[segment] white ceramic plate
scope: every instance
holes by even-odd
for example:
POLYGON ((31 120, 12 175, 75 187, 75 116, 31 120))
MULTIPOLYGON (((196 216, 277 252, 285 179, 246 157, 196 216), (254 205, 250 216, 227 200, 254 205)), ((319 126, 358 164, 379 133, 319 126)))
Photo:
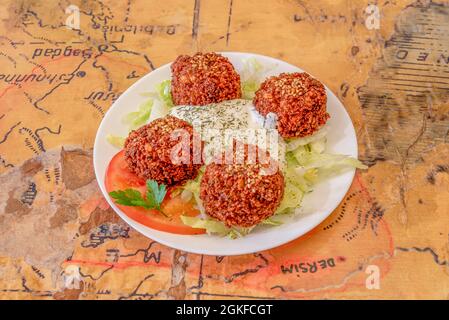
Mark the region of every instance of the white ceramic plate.
MULTIPOLYGON (((134 84, 119 97, 107 112, 97 132, 94 148, 94 165, 96 177, 103 194, 111 206, 120 217, 136 230, 144 235, 165 245, 181 250, 194 253, 212 255, 235 255, 252 253, 272 248, 286 243, 303 235, 315 227, 331 214, 341 201, 349 188, 353 179, 355 170, 350 170, 316 185, 313 192, 306 195, 303 201, 301 213, 287 219, 282 225, 274 227, 264 227, 255 230, 244 238, 230 239, 223 237, 204 235, 179 235, 158 231, 145 226, 129 218, 112 202, 107 193, 104 183, 105 174, 109 161, 119 151, 106 141, 107 134, 127 136, 127 127, 120 121, 127 113, 137 110, 139 104, 146 99, 139 93, 152 91, 157 83, 171 78, 170 64, 167 64, 146 75, 134 84)), ((326 86, 327 96, 327 109, 331 117, 328 121, 327 152, 349 155, 357 158, 357 142, 354 128, 350 118, 344 107, 335 95, 326 86)), ((221 53, 228 57, 238 72, 243 68, 242 60, 247 58, 254 57, 270 70, 267 75, 276 75, 282 72, 296 72, 304 70, 290 64, 273 58, 255 54, 232 52, 221 53)))

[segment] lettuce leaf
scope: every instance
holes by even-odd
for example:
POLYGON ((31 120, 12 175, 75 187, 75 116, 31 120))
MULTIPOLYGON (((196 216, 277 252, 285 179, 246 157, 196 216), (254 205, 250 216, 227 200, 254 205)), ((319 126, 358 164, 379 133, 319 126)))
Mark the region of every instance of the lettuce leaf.
POLYGON ((163 81, 157 85, 156 86, 157 98, 168 108, 172 108, 174 105, 172 100, 171 91, 171 80, 166 80, 164 81, 163 81))
POLYGON ((123 122, 128 125, 129 129, 133 130, 145 124, 149 121, 159 118, 164 117, 168 112, 171 107, 173 107, 173 103, 171 95, 171 80, 165 80, 155 86, 155 92, 143 93, 141 94, 144 96, 150 97, 140 105, 138 111, 132 112, 128 114, 123 118, 123 122))
MULTIPOLYGON (((308 175, 306 170, 300 166, 292 153, 288 152, 286 155, 286 161, 287 165, 284 169, 284 179, 292 185, 300 189, 303 193, 307 193, 312 191, 312 185, 313 187, 312 181, 307 179, 308 175)), ((287 186, 288 186, 286 182, 286 189, 284 193, 288 193, 287 186)), ((291 192, 295 192, 294 188, 291 192)))
POLYGON ((173 103, 171 93, 171 80, 165 80, 155 86, 155 92, 146 93, 142 94, 148 96, 153 99, 153 107, 149 118, 149 122, 150 122, 156 119, 161 118, 167 115, 174 104, 173 103))
POLYGON ((174 106, 172 99, 171 92, 171 80, 165 80, 155 85, 154 90, 155 91, 148 92, 144 92, 140 93, 142 96, 151 98, 155 100, 158 100, 168 108, 170 108, 174 106))
POLYGON ((305 145, 299 145, 293 150, 288 151, 286 154, 287 165, 284 173, 287 179, 304 192, 308 192, 312 191, 313 185, 321 180, 330 176, 338 174, 348 169, 353 168, 366 169, 367 167, 358 160, 346 155, 325 153, 326 143, 326 138, 322 137, 311 142, 305 145))
POLYGON ((206 217, 206 214, 200 198, 200 185, 201 179, 204 173, 204 167, 200 168, 199 172, 196 178, 192 180, 187 181, 183 187, 182 186, 183 192, 186 191, 191 193, 192 194, 196 204, 197 208, 200 212, 202 217, 206 217))
POLYGON ((368 168, 358 160, 349 156, 337 154, 333 154, 325 153, 326 143, 326 139, 325 135, 327 132, 324 127, 317 133, 310 137, 298 139, 291 141, 287 144, 286 161, 286 165, 284 169, 284 176, 286 181, 284 197, 276 212, 277 214, 289 212, 300 206, 304 193, 312 192, 314 184, 331 175, 339 173, 349 168, 355 168, 364 169, 368 168))
POLYGON ((153 105, 151 113, 148 122, 154 121, 154 120, 165 117, 169 112, 169 108, 166 104, 161 102, 160 100, 155 99, 153 105))
POLYGON ((329 170, 333 169, 337 171, 346 167, 351 168, 367 169, 367 166, 364 165, 358 160, 349 156, 338 154, 320 153, 316 152, 312 149, 309 151, 305 151, 305 148, 293 151, 294 156, 300 166, 307 170, 312 168, 325 169, 329 170))
POLYGON ((122 119, 123 123, 127 125, 129 130, 129 131, 134 130, 138 128, 147 123, 151 113, 153 104, 153 99, 149 99, 144 102, 140 104, 138 111, 133 112, 129 113, 122 119))
MULTIPOLYGON (((184 224, 193 228, 205 229, 207 234, 211 235, 226 236, 232 239, 243 237, 250 233, 253 228, 233 227, 232 228, 226 227, 224 223, 215 219, 210 218, 192 217, 181 215, 181 220, 184 224)), ((275 222, 272 223, 274 226, 275 222)))
POLYGON ((243 237, 247 235, 253 230, 255 226, 251 227, 232 227, 228 233, 227 236, 232 239, 234 239, 243 237))
POLYGON ((309 144, 311 151, 319 154, 324 152, 326 148, 326 139, 324 136, 324 138, 317 140, 314 141, 309 144))
POLYGON ((202 219, 199 217, 190 217, 182 215, 180 217, 183 223, 193 228, 205 229, 208 234, 215 234, 223 236, 227 235, 231 230, 231 229, 226 227, 222 222, 212 219, 202 219))
POLYGON ((274 226, 278 226, 282 224, 283 224, 283 222, 275 219, 273 217, 269 217, 271 218, 268 218, 262 221, 261 224, 265 225, 274 226))
POLYGON ((298 147, 303 146, 317 142, 325 145, 326 140, 325 139, 326 136, 328 131, 327 126, 324 126, 318 131, 310 136, 305 137, 301 138, 290 139, 287 143, 287 148, 286 146, 287 151, 293 151, 297 149, 298 147), (317 141, 322 141, 320 142, 317 141))
POLYGON ((106 137, 107 141, 112 145, 115 147, 120 149, 124 147, 124 142, 125 144, 126 137, 116 136, 109 134, 106 137))
POLYGON ((241 83, 242 95, 243 99, 253 99, 256 91, 259 89, 262 77, 265 71, 263 66, 258 60, 254 58, 250 58, 243 61, 243 69, 240 74, 241 78, 241 83))
POLYGON ((282 214, 291 212, 292 209, 295 209, 300 206, 304 193, 304 191, 297 185, 288 180, 286 183, 284 191, 284 195, 279 206, 276 211, 276 214, 282 214))

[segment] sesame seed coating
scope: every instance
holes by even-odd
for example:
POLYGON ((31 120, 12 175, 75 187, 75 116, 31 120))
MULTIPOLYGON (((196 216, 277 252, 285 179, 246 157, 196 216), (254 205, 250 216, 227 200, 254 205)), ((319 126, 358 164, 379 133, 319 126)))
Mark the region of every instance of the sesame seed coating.
POLYGON ((253 100, 256 109, 264 116, 271 112, 277 114, 278 118, 277 128, 281 136, 285 138, 302 137, 307 136, 312 134, 325 124, 329 116, 326 110, 327 97, 323 84, 306 73, 283 73, 278 76, 270 77, 262 83, 253 100))
MULTIPOLYGON (((247 152, 245 155, 245 164, 224 164, 211 163, 207 165, 206 169, 201 181, 200 190, 200 196, 207 214, 223 222, 229 227, 233 226, 250 227, 255 225, 274 214, 282 199, 284 192, 284 178, 282 174, 279 170, 270 175, 265 175, 261 174, 261 170, 265 166, 257 162, 251 164, 247 163, 247 152)), ((245 145, 245 153, 249 145, 245 145)))
POLYGON ((143 179, 149 179, 156 180, 159 184, 163 183, 169 186, 180 184, 185 181, 196 177, 201 164, 193 164, 193 129, 191 125, 184 121, 175 117, 167 116, 163 118, 157 119, 146 125, 138 129, 131 132, 125 142, 125 159, 130 170, 143 179), (171 155, 172 149, 181 141, 172 139, 171 133, 178 129, 183 129, 189 133, 190 141, 190 162, 186 163, 175 164, 172 162, 171 155))
POLYGON ((216 103, 227 100, 237 99, 241 97, 240 77, 228 59, 217 53, 196 53, 194 56, 180 55, 174 62, 171 67, 172 73, 172 79, 171 92, 173 101, 175 105, 204 105, 212 103, 216 103))

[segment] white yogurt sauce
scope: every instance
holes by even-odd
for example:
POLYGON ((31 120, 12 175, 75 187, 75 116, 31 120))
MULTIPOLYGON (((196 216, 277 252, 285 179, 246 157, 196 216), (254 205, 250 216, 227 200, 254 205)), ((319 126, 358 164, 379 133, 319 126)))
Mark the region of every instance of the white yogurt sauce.
POLYGON ((264 149, 268 149, 272 155, 278 153, 279 155, 278 160, 282 166, 285 156, 285 143, 275 130, 277 118, 275 114, 271 113, 264 117, 257 112, 251 100, 238 99, 202 106, 190 106, 186 105, 173 107, 170 111, 169 114, 189 122, 194 127, 195 131, 201 133, 201 137, 205 144, 206 161, 210 160, 216 152, 228 146, 233 139, 237 139, 246 143, 254 144, 264 149), (274 139, 278 142, 275 148, 270 144, 268 148, 267 139, 274 139))

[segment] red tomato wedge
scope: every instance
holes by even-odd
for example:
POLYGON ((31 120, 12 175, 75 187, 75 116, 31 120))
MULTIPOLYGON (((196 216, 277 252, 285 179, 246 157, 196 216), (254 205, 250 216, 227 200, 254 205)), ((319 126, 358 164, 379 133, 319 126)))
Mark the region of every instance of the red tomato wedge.
MULTIPOLYGON (((181 215, 192 216, 197 216, 200 212, 194 208, 194 204, 190 202, 185 202, 178 196, 172 198, 170 195, 169 189, 161 206, 163 211, 168 217, 165 216, 160 212, 156 210, 149 210, 141 207, 125 206, 116 204, 120 209, 124 213, 130 218, 148 227, 158 230, 176 234, 190 235, 206 233, 204 229, 199 229, 190 227, 183 224, 180 218, 181 215)), ((124 156, 124 151, 122 150, 113 157, 108 166, 105 179, 105 185, 108 193, 112 191, 123 190, 130 188, 138 190, 144 195, 146 191, 145 180, 138 177, 128 169, 124 156)))

